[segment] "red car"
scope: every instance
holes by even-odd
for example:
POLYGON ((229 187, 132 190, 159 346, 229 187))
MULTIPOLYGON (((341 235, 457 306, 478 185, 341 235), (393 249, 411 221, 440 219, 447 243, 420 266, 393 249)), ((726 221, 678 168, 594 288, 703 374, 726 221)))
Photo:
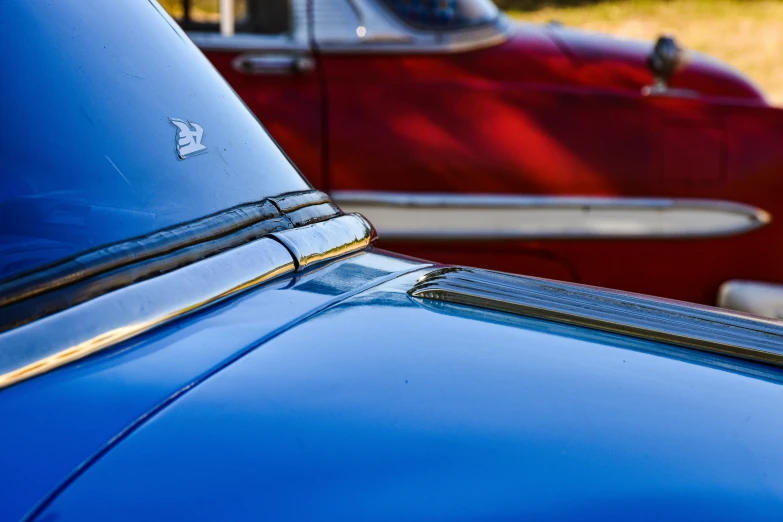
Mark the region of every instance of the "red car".
POLYGON ((383 246, 419 257, 633 291, 707 304, 721 304, 759 312, 754 292, 748 305, 743 292, 761 282, 779 304, 783 280, 783 224, 771 218, 783 214, 783 110, 769 106, 761 91, 742 74, 707 56, 681 50, 674 39, 663 37, 656 43, 627 41, 559 26, 513 23, 486 0, 164 0, 164 5, 254 112, 315 187, 329 192, 346 212, 361 211, 377 226, 383 246))

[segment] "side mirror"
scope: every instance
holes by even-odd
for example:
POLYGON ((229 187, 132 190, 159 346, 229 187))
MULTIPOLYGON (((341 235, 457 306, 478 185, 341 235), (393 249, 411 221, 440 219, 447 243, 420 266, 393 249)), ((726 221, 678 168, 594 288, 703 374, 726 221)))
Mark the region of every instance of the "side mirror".
POLYGON ((654 89, 660 91, 668 89, 671 77, 681 64, 682 58, 682 50, 673 36, 663 35, 658 38, 650 55, 647 60, 647 64, 655 78, 655 84, 654 89))

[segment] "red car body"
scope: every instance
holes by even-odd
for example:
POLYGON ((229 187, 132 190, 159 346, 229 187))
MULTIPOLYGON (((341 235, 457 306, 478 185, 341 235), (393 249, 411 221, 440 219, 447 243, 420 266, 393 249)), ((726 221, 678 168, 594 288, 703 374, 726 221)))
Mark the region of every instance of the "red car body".
POLYGON ((648 63, 653 44, 620 40, 561 27, 513 23, 501 15, 482 25, 456 30, 425 30, 409 25, 379 0, 293 0, 286 12, 291 19, 286 32, 273 35, 235 33, 224 24, 222 35, 178 17, 196 42, 316 188, 329 192, 345 210, 364 212, 379 230, 382 246, 417 257, 621 289, 715 305, 721 285, 733 280, 783 283, 783 223, 773 218, 783 215, 783 110, 769 106, 760 90, 738 72, 699 53, 687 53, 668 84, 658 89, 648 63))

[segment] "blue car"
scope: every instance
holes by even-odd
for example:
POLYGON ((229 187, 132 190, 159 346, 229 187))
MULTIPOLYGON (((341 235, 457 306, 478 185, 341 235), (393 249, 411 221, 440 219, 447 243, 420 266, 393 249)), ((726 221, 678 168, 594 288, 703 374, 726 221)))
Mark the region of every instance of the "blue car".
POLYGON ((375 230, 360 214, 344 214, 324 193, 314 191, 194 45, 154 0, 0 1, 2 87, 0 122, 0 521, 145 520, 777 520, 783 519, 783 325, 773 320, 637 295, 467 268, 438 265, 374 249, 375 230))

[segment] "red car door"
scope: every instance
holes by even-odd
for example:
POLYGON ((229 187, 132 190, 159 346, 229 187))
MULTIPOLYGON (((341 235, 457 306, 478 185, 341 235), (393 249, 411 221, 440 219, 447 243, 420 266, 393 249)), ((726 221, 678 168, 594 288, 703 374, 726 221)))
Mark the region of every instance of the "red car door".
POLYGON ((306 6, 304 0, 232 0, 233 13, 222 13, 229 23, 221 28, 221 0, 161 0, 161 4, 183 28, 256 115, 285 152, 315 186, 323 187, 323 130, 321 85, 315 59, 311 51, 306 6))
MULTIPOLYGON (((548 27, 527 25, 506 29, 502 43, 492 39, 489 22, 484 33, 477 27, 424 29, 394 11, 397 0, 357 0, 357 42, 346 46, 318 36, 318 10, 314 23, 327 85, 330 186, 336 201, 346 210, 363 211, 378 228, 383 246, 415 256, 545 277, 566 278, 590 284, 714 304, 721 284, 736 277, 783 281, 783 251, 767 246, 777 232, 769 225, 769 212, 780 206, 759 192, 781 190, 781 183, 767 178, 752 190, 738 191, 741 183, 726 183, 732 164, 728 156, 727 111, 759 102, 752 90, 734 86, 729 78, 700 86, 716 95, 747 96, 748 100, 713 102, 678 95, 646 96, 641 87, 654 80, 639 57, 650 51, 647 44, 608 41, 589 36, 566 47, 548 27), (593 53, 589 60, 573 51, 576 45, 593 53), (757 262, 768 255, 778 263, 757 262)), ((765 166, 783 165, 780 153, 765 166)), ((735 179, 747 169, 735 163, 735 179)), ((766 138, 766 150, 776 149, 766 138)))

